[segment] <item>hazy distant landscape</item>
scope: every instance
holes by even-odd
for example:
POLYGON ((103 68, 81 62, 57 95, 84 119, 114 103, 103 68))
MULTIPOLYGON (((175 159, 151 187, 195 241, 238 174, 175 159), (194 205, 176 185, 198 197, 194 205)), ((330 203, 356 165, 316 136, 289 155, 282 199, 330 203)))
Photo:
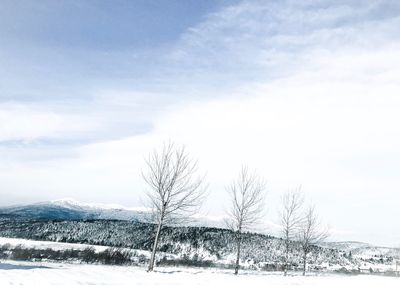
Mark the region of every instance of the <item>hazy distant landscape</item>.
MULTIPOLYGON (((114 208, 110 206, 98 206, 85 204, 70 200, 61 200, 30 205, 4 208, 0 208, 0 255, 3 259, 27 261, 46 261, 76 263, 125 265, 143 266, 147 264, 154 237, 156 225, 148 223, 148 212, 114 208)), ((226 269, 233 268, 235 256, 235 234, 230 230, 222 227, 223 223, 216 227, 201 225, 204 219, 192 222, 193 226, 165 227, 159 244, 160 252, 157 262, 159 266, 192 266, 200 268, 215 268, 226 269)), ((380 247, 360 242, 326 242, 318 246, 314 246, 310 258, 309 272, 326 272, 348 274, 362 274, 395 275, 396 266, 395 261, 400 258, 400 249, 380 247)), ((242 257, 244 261, 242 265, 244 269, 258 271, 282 271, 283 261, 284 242, 278 237, 248 232, 243 238, 242 257)), ((299 245, 294 245, 291 254, 292 270, 300 272, 302 255, 299 245)))
POLYGON ((399 173, 400 157, 400 1, 388 0, 0 0, 0 285, 155 285, 202 284, 341 285, 400 285, 400 177, 399 173))

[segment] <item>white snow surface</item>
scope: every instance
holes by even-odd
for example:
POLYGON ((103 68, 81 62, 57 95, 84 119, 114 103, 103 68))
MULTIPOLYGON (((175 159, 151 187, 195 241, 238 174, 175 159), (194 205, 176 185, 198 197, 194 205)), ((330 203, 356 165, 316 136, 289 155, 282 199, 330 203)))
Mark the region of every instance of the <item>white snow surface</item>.
POLYGON ((0 237, 0 246, 3 245, 8 244, 13 247, 20 246, 24 248, 28 248, 45 249, 50 248, 54 250, 63 250, 70 249, 83 250, 89 247, 93 248, 98 252, 103 251, 110 247, 105 246, 91 245, 84 244, 68 243, 57 242, 45 241, 39 241, 23 239, 13 238, 8 238, 0 237))
MULTIPOLYGON (((8 238, 0 237, 0 247, 7 244, 14 248, 18 246, 25 248, 46 249, 59 250, 61 251, 69 249, 78 250, 83 250, 87 248, 93 248, 97 252, 101 252, 111 247, 106 246, 92 245, 86 244, 68 243, 58 242, 44 241, 40 241, 24 239, 12 238, 8 238)), ((132 249, 128 248, 123 248, 126 250, 133 251, 139 254, 144 255, 148 257, 150 256, 150 252, 145 250, 132 249)), ((171 254, 163 254, 169 256, 174 256, 171 254)))
MULTIPOLYGON (((28 262, 5 260, 0 260, 0 285, 15 284, 60 284, 98 284, 102 285, 113 284, 161 284, 165 285, 174 284, 205 284, 209 285, 218 284, 263 284, 286 285, 303 285, 324 284, 329 285, 333 284, 350 285, 356 284, 371 285, 400 284, 400 277, 385 277, 368 275, 350 276, 335 274, 325 274, 305 276, 293 275, 286 278, 279 272, 270 273, 264 272, 243 270, 239 276, 234 276, 231 271, 219 269, 203 269, 176 267, 157 268, 154 273, 147 273, 144 267, 124 266, 114 266, 48 262, 28 262)), ((42 249, 51 248, 55 250, 77 249, 83 250, 91 245, 77 244, 7 238, 0 238, 0 245, 8 244, 14 247, 19 245, 28 248, 35 248, 42 249)), ((104 246, 92 246, 99 252, 109 248, 104 246)), ((140 253, 148 255, 148 251, 140 251, 140 253)))
POLYGON ((230 284, 234 285, 251 284, 298 285, 356 285, 360 284, 365 285, 396 285, 400 284, 400 277, 387 277, 363 275, 355 276, 336 275, 330 274, 307 276, 291 276, 285 277, 280 273, 271 273, 242 271, 238 276, 234 276, 231 271, 216 269, 170 268, 158 268, 153 272, 149 273, 142 267, 114 266, 97 265, 67 264, 47 263, 25 262, 1 261, 0 266, 0 284, 6 285, 17 284, 25 285, 30 284, 38 284, 45 285, 54 284, 61 285, 66 284, 73 285, 77 284, 84 285, 94 284, 103 285, 120 284, 118 285, 131 284, 161 284, 165 285, 196 284, 205 284, 210 285, 219 284, 230 284))

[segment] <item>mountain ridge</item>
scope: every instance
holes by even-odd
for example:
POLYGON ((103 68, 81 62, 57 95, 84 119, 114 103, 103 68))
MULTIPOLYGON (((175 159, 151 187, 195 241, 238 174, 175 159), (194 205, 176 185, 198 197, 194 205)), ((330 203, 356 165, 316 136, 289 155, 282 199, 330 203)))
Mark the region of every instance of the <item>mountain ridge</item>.
MULTIPOLYGON (((151 222, 152 214, 151 209, 143 207, 126 207, 121 205, 115 204, 89 203, 84 203, 68 198, 54 200, 34 203, 30 204, 0 207, 0 215, 12 215, 32 219, 69 220, 93 220, 97 219, 145 222, 151 222)), ((195 226, 204 226, 222 228, 226 228, 223 218, 216 217, 200 216, 198 215, 193 217, 188 223, 188 225, 195 226)))

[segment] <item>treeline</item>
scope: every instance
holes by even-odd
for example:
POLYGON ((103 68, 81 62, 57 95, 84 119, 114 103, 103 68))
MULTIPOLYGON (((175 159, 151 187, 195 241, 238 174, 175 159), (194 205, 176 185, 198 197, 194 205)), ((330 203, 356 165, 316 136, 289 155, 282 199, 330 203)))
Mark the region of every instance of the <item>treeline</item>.
MULTIPOLYGON (((124 221, 100 220, 76 221, 62 221, 32 220, 20 218, 8 218, 2 217, 0 221, 0 230, 3 236, 13 238, 20 238, 36 240, 88 244, 150 251, 157 226, 153 224, 124 221)), ((220 264, 225 267, 231 267, 236 253, 236 234, 228 229, 200 227, 165 227, 159 243, 159 251, 162 253, 156 261, 160 264, 220 264)), ((267 235, 245 232, 243 235, 241 256, 244 267, 258 269, 281 269, 284 262, 282 255, 284 251, 284 240, 267 235)), ((317 268, 327 263, 334 264, 349 265, 350 261, 339 251, 315 246, 310 256, 311 263, 317 268)), ((290 254, 292 260, 291 269, 300 268, 301 260, 300 244, 293 243, 290 254)), ((126 263, 132 262, 128 259, 126 263)), ((146 263, 150 259, 146 258, 146 263)))

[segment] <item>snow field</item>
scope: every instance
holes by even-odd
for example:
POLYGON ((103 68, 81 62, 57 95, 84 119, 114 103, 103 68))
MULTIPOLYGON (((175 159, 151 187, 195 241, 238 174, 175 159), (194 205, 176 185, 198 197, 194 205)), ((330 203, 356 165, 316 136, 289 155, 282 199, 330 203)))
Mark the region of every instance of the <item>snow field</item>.
POLYGON ((400 278, 363 275, 353 276, 327 274, 310 276, 292 276, 284 277, 278 273, 271 273, 242 271, 238 276, 234 276, 231 271, 224 270, 210 269, 176 268, 157 268, 155 272, 149 273, 142 267, 90 265, 21 262, 3 261, 0 265, 0 284, 5 285, 17 284, 22 285, 40 284, 41 285, 73 285, 77 284, 82 285, 116 285, 135 284, 146 285, 161 284, 165 285, 202 284, 213 285, 230 284, 235 285, 250 284, 259 285, 257 284, 290 285, 351 285, 400 285, 400 278))

